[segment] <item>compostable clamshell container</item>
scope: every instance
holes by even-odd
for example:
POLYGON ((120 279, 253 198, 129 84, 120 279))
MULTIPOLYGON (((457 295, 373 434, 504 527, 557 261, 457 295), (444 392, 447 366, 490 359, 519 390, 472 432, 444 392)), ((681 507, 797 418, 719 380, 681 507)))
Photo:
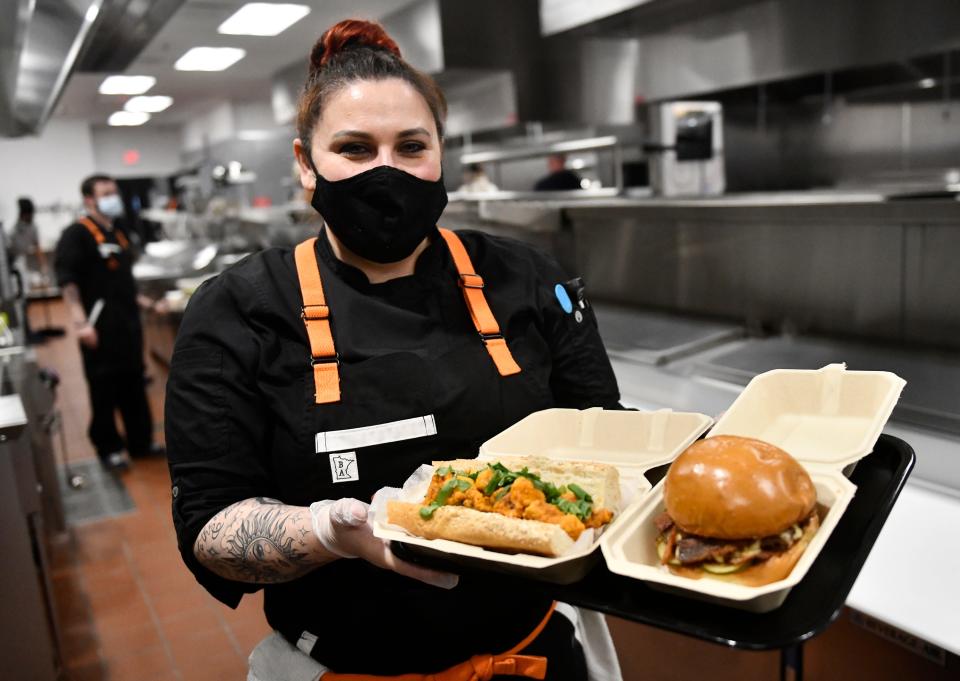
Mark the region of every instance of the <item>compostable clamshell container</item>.
POLYGON ((891 372, 847 371, 838 363, 818 370, 774 370, 755 377, 706 436, 733 435, 756 438, 776 445, 796 458, 809 473, 816 487, 822 525, 787 578, 757 588, 710 578, 692 579, 673 574, 660 563, 655 547, 656 531, 653 520, 663 510, 663 480, 625 513, 618 524, 602 536, 601 548, 608 567, 612 572, 641 580, 656 589, 755 612, 767 612, 781 606, 791 588, 801 580, 826 543, 857 489, 842 473, 871 452, 906 382, 891 372))
MULTIPOLYGON (((628 506, 637 503, 652 487, 643 474, 651 468, 670 462, 709 428, 713 419, 703 414, 664 410, 649 412, 596 410, 550 409, 534 413, 482 444, 478 459, 492 462, 504 457, 535 456, 558 460, 593 461, 615 465, 619 471, 623 503, 605 532, 589 544, 579 543, 563 556, 548 557, 500 552, 462 543, 440 539, 429 540, 411 535, 401 529, 387 525, 378 516, 374 522, 374 533, 377 537, 403 543, 408 553, 427 558, 441 559, 453 564, 522 576, 559 584, 569 584, 584 577, 599 558, 600 538, 618 525, 628 506)), ((420 502, 424 496, 421 490, 418 497, 405 500, 420 502)))

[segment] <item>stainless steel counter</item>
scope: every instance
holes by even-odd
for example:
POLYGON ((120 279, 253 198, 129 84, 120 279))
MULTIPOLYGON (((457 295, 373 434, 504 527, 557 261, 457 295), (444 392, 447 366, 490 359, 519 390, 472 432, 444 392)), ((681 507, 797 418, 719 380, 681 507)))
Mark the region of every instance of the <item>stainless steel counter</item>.
POLYGON ((629 190, 625 195, 618 196, 614 190, 599 190, 565 191, 560 192, 500 191, 481 194, 451 193, 450 197, 451 203, 478 204, 486 202, 510 202, 535 204, 544 208, 561 209, 638 209, 668 207, 784 207, 817 205, 828 206, 884 203, 886 199, 882 193, 871 192, 836 190, 818 190, 787 192, 768 192, 734 193, 711 197, 661 197, 652 195, 648 189, 629 190))
POLYGON ((0 591, 0 651, 6 669, 19 678, 52 680, 56 678, 58 634, 45 541, 46 534, 62 529, 63 518, 52 452, 44 421, 52 405, 52 397, 38 379, 35 361, 29 351, 12 352, 7 348, 0 361, 2 392, 0 399, 0 514, 0 568, 4 576, 0 591))
POLYGON ((745 333, 738 325, 673 315, 649 310, 644 311, 607 304, 597 304, 594 308, 606 347, 610 355, 624 360, 652 364, 663 364, 740 337, 745 333))
MULTIPOLYGON (((622 349, 626 343, 638 347, 648 342, 638 335, 644 333, 651 318, 649 311, 620 309, 620 326, 604 325, 609 315, 601 305, 597 319, 606 342, 610 338, 610 354, 625 405, 645 409, 669 408, 700 412, 715 416, 726 410, 749 380, 757 374, 776 368, 817 369, 831 363, 846 362, 849 368, 892 371, 907 380, 907 386, 885 431, 902 438, 916 448, 917 462, 911 480, 960 497, 960 358, 950 355, 887 349, 850 342, 819 338, 740 338, 703 345, 692 354, 656 364, 622 349), (623 329, 631 329, 637 336, 632 342, 624 333, 623 329)), ((695 321, 655 313, 659 337, 682 337, 695 321)))

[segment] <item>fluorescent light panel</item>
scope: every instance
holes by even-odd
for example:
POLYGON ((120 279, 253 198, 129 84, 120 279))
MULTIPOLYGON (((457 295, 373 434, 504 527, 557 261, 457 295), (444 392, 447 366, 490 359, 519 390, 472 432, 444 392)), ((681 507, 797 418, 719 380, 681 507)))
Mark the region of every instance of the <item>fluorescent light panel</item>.
POLYGON ((242 48, 222 47, 193 47, 181 56, 174 65, 175 69, 183 71, 223 71, 244 57, 246 53, 242 48))
POLYGON ((222 34, 266 36, 276 36, 311 12, 308 6, 296 4, 284 4, 262 3, 247 3, 219 26, 218 32, 222 34))
POLYGON ((140 95, 151 89, 156 82, 156 78, 151 76, 134 76, 114 75, 106 78, 99 87, 99 93, 107 95, 140 95))
POLYGON ((136 126, 141 125, 150 120, 150 113, 141 112, 119 111, 112 114, 108 120, 108 125, 113 126, 136 126))
POLYGON ((130 99, 125 103, 124 107, 125 111, 130 112, 157 113, 167 109, 173 102, 172 97, 159 95, 157 96, 137 96, 130 99))

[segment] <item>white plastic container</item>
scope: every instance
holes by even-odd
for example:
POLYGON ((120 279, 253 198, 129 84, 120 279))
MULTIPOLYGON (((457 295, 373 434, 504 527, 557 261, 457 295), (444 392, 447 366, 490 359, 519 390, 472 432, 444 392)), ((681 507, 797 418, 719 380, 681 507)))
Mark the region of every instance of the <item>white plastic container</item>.
POLYGON ((656 553, 654 518, 663 511, 663 481, 625 514, 620 523, 602 536, 601 545, 608 568, 613 572, 648 582, 651 588, 672 591, 685 596, 756 612, 767 612, 780 606, 817 557, 857 489, 843 474, 843 469, 871 452, 901 393, 906 381, 889 372, 849 371, 840 363, 816 371, 796 370, 774 370, 755 377, 707 435, 738 435, 771 442, 792 455, 807 469, 817 489, 818 503, 826 510, 817 533, 787 578, 761 587, 748 587, 708 578, 692 579, 674 575, 661 565, 656 553))
MULTIPOLYGON (((597 461, 616 465, 620 474, 623 505, 601 537, 617 526, 631 503, 638 503, 651 488, 643 473, 653 467, 670 462, 701 435, 713 422, 707 415, 663 410, 651 412, 597 410, 550 409, 534 413, 481 445, 479 459, 493 461, 506 456, 542 456, 559 460, 597 461)), ((599 558, 600 537, 585 546, 578 545, 565 555, 556 557, 504 553, 453 541, 424 539, 381 523, 379 517, 374 521, 374 533, 377 537, 404 543, 412 553, 445 560, 457 564, 563 584, 575 582, 584 576, 599 558)))

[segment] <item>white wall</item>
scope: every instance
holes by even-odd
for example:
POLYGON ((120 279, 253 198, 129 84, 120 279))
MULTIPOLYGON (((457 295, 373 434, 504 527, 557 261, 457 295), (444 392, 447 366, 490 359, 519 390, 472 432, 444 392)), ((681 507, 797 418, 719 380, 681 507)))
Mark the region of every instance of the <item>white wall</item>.
POLYGON ((182 140, 179 126, 160 126, 149 125, 142 127, 119 127, 93 126, 92 131, 92 139, 94 159, 97 171, 119 178, 138 177, 157 177, 171 175, 180 169, 180 148, 182 140), (137 150, 139 157, 134 164, 131 158, 125 159, 125 153, 131 150, 137 150))
POLYGON ((235 115, 234 107, 228 102, 223 102, 208 112, 193 117, 183 126, 181 147, 184 152, 194 151, 213 144, 234 138, 236 132, 235 115))
POLYGON ((96 171, 90 128, 86 121, 50 120, 40 136, 8 139, 0 138, 0 217, 6 231, 11 229, 17 218, 17 197, 30 196, 37 206, 36 224, 39 228, 41 243, 44 248, 52 248, 62 229, 73 220, 81 205, 79 186, 83 178, 96 171))

